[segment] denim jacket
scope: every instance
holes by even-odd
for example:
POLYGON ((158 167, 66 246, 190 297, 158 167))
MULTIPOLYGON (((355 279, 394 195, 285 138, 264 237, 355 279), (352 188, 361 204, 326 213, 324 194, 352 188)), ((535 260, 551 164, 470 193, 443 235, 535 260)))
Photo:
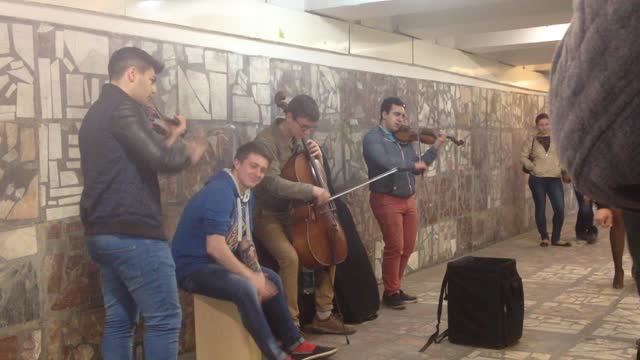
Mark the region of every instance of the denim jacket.
POLYGON ((417 155, 415 150, 411 144, 401 144, 391 137, 385 134, 385 130, 381 126, 377 126, 369 131, 365 136, 363 140, 363 154, 368 170, 368 175, 369 179, 381 174, 396 167, 400 170, 399 171, 376 181, 369 185, 370 191, 381 193, 403 198, 409 197, 415 193, 415 185, 414 164, 418 161, 422 159, 429 167, 435 160, 439 151, 433 146, 420 157, 417 155))

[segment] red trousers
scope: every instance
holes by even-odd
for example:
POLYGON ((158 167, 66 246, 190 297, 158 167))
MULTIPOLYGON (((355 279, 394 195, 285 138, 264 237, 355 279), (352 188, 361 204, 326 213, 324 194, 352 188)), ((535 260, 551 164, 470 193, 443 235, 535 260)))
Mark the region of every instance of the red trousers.
POLYGON ((401 280, 409 258, 413 251, 416 243, 418 224, 417 208, 415 194, 407 198, 400 198, 380 193, 371 192, 370 195, 370 205, 383 234, 384 250, 382 264, 382 272, 385 294, 390 295, 398 292, 401 288, 401 280))

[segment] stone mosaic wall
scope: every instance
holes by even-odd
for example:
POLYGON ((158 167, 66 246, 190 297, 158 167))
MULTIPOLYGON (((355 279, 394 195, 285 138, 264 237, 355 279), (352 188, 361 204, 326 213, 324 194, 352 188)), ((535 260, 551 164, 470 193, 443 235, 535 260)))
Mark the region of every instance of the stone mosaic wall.
MULTIPOLYGON (((315 137, 327 150, 338 190, 342 190, 367 178, 361 151, 361 139, 366 131, 377 124, 379 104, 385 96, 397 95, 406 100, 409 124, 439 128, 468 142, 461 148, 448 143, 441 152, 440 158, 424 177, 418 177, 418 195, 421 220, 417 247, 409 262, 410 271, 460 255, 530 229, 533 224, 532 207, 524 175, 519 171, 518 154, 530 124, 537 113, 545 108, 545 97, 370 73, 233 53, 152 40, 0 17, 0 359, 97 359, 103 318, 97 267, 87 256, 77 211, 82 187, 77 133, 84 114, 98 96, 105 80, 109 54, 123 46, 140 46, 166 63, 166 68, 158 83, 161 110, 168 114, 179 112, 191 119, 190 132, 206 135, 210 145, 203 162, 183 174, 161 177, 166 230, 171 236, 186 200, 199 189, 205 180, 227 163, 238 144, 250 140, 280 112, 272 103, 274 91, 283 90, 289 95, 308 93, 318 101, 323 118, 315 137)), ((363 189, 346 196, 374 268, 379 277, 382 239, 368 204, 368 191, 363 189)), ((185 317, 181 341, 181 354, 194 351, 192 301, 188 295, 181 294, 185 317)))

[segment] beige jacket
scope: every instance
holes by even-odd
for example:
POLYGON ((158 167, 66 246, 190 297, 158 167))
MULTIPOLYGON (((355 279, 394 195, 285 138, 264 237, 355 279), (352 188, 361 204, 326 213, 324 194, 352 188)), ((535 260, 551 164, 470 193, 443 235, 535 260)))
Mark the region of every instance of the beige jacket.
MULTIPOLYGON (((257 136, 255 141, 265 146, 268 151, 272 156, 272 160, 265 176, 259 185, 254 189, 255 201, 255 210, 266 210, 272 212, 279 213, 286 212, 290 201, 295 200, 311 201, 313 198, 313 186, 309 184, 289 181, 281 177, 280 174, 287 162, 295 153, 295 149, 293 145, 292 138, 288 138, 281 130, 278 125, 281 121, 274 121, 272 125, 262 130, 257 136)), ((301 148, 298 144, 297 148, 301 148)))
POLYGON ((562 171, 558 157, 555 148, 554 142, 552 141, 548 152, 546 152, 543 146, 538 141, 534 141, 536 134, 527 138, 527 140, 523 145, 521 153, 521 164, 527 169, 531 171, 531 175, 538 177, 561 177, 562 171), (530 153, 532 161, 530 160, 530 153))

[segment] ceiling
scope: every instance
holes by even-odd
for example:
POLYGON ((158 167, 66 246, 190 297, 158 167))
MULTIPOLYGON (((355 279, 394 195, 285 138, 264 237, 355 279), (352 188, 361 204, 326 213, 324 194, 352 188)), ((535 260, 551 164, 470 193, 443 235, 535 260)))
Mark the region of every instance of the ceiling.
POLYGON ((572 16, 572 0, 566 0, 318 0, 305 0, 305 10, 314 13, 388 31, 396 32, 441 45, 480 55, 506 64, 522 66, 530 70, 545 72, 549 70, 552 54, 557 44, 564 34, 572 16))

